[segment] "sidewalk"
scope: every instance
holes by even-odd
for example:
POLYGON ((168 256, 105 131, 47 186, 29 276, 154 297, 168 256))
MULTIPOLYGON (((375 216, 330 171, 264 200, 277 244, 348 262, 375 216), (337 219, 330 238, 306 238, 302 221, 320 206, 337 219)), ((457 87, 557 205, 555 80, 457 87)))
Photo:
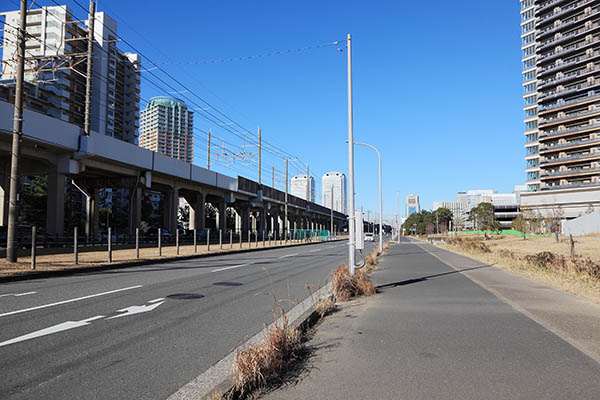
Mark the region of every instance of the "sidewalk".
POLYGON ((382 258, 373 277, 382 292, 375 296, 344 304, 340 311, 326 318, 309 343, 312 352, 307 369, 296 381, 265 395, 265 399, 408 399, 600 399, 600 364, 547 328, 556 321, 577 321, 580 336, 572 339, 573 344, 595 339, 593 331, 600 320, 600 308, 577 297, 561 293, 469 259, 428 245, 404 242, 390 246, 387 256, 382 258), (521 297, 513 300, 528 316, 445 263, 437 257, 451 261, 455 267, 479 274, 478 279, 485 280, 484 271, 492 274, 497 292, 516 284, 521 297), (528 299, 539 300, 538 293, 550 293, 561 305, 543 326, 529 317, 536 315, 536 306, 530 306, 528 299), (586 308, 583 316, 574 311, 586 308))

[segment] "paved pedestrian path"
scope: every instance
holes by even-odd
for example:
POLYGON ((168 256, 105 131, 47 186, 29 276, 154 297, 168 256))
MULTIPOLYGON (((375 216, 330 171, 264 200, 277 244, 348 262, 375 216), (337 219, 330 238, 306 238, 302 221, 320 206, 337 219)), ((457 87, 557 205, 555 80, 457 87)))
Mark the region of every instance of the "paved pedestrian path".
POLYGON ((341 399, 594 399, 600 398, 600 365, 589 350, 582 352, 600 313, 594 305, 571 295, 566 295, 511 274, 499 275, 494 267, 423 244, 404 242, 391 246, 373 276, 382 293, 370 298, 364 298, 343 306, 342 310, 326 319, 308 345, 314 350, 305 370, 294 382, 264 396, 268 399, 296 399, 300 398, 341 399), (583 327, 584 316, 574 317, 578 308, 584 308, 593 317, 587 328, 582 328, 578 336, 564 339, 559 328, 547 328, 559 320, 579 320, 583 327), (541 292, 561 299, 562 305, 554 310, 554 315, 539 323, 541 292), (494 279, 489 289, 469 278, 494 279), (537 307, 519 304, 523 299, 538 303, 537 307), (502 294, 505 288, 511 295, 502 294))

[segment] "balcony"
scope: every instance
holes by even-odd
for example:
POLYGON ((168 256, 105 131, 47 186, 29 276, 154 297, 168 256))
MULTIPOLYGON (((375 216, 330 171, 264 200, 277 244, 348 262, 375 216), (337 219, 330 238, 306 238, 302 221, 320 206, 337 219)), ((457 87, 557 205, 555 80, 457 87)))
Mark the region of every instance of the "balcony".
POLYGON ((572 155, 570 156, 550 159, 541 160, 540 165, 550 165, 581 161, 590 161, 596 159, 600 159, 600 153, 592 153, 588 154, 572 155))
POLYGON ((544 132, 540 133, 539 136, 540 140, 543 138, 551 138, 568 134, 580 132, 585 132, 596 129, 600 129, 600 122, 595 124, 588 124, 575 127, 569 129, 544 132))
POLYGON ((583 77, 600 71, 600 65, 596 64, 593 68, 586 68, 571 72, 567 73, 560 77, 551 78, 544 80, 542 80, 541 85, 537 88, 539 90, 546 86, 552 85, 556 85, 563 82, 579 77, 583 77))
POLYGON ((583 0, 576 3, 561 8, 561 10, 557 12, 548 14, 543 17, 539 18, 536 25, 537 27, 543 23, 548 22, 552 20, 568 13, 569 12, 577 9, 595 1, 596 0, 583 0))
MULTIPOLYGON (((585 40, 565 47, 559 51, 552 51, 548 53, 538 56, 537 59, 538 64, 549 59, 561 57, 570 52, 594 45, 600 41, 600 40, 597 36, 589 41, 585 40)), ((577 31, 567 35, 564 35, 560 38, 556 40, 557 43, 567 39, 578 34, 577 31)), ((581 33, 586 33, 591 30, 599 26, 600 26, 597 22, 592 27, 588 28, 584 28, 581 33)), ((537 49, 540 50, 541 48, 537 49)))
POLYGON ((582 104, 600 99, 600 93, 597 94, 592 91, 586 95, 582 96, 566 101, 564 101, 561 99, 554 103, 545 105, 541 105, 537 108, 540 114, 549 112, 558 108, 562 108, 568 106, 582 104))
POLYGON ((568 114, 562 117, 560 117, 544 120, 539 124, 538 128, 542 129, 541 128, 553 125, 562 121, 567 121, 576 120, 580 118, 600 115, 600 109, 596 109, 592 110, 588 110, 580 112, 568 114))
POLYGON ((587 187, 600 186, 600 182, 593 182, 589 183, 574 183, 563 185, 558 185, 542 187, 541 190, 552 190, 563 189, 574 188, 587 187))
POLYGON ((545 153, 557 151, 562 149, 582 147, 587 146, 591 146, 596 144, 600 144, 600 138, 593 138, 595 139, 590 139, 570 142, 562 144, 551 146, 547 146, 540 149, 540 153, 545 153))
POLYGON ((539 5, 538 6, 536 14, 540 14, 543 11, 547 10, 560 4, 565 2, 565 0, 550 0, 548 1, 543 3, 539 5))
POLYGON ((549 91, 538 96, 538 101, 542 101, 552 99, 558 97, 562 97, 577 93, 579 91, 592 88, 600 85, 600 78, 598 80, 592 83, 588 83, 587 81, 570 85, 570 86, 565 87, 561 90, 555 90, 549 91))
MULTIPOLYGON (((571 25, 587 19, 591 18, 600 14, 600 12, 597 8, 592 10, 592 12, 588 14, 585 13, 563 20, 559 25, 555 26, 553 25, 538 31, 538 33, 536 37, 538 40, 543 36, 559 30, 565 29, 571 25)), ((545 45, 543 43, 542 47, 545 45)))
POLYGON ((553 72, 561 70, 568 67, 575 66, 580 63, 591 60, 599 56, 600 56, 600 51, 596 50, 591 53, 593 54, 587 55, 579 56, 564 62, 543 68, 541 68, 538 74, 538 77, 553 72))
POLYGON ((575 168, 570 170, 551 172, 541 174, 541 179, 549 179, 557 177, 573 176, 588 175, 593 175, 600 174, 600 168, 575 168))

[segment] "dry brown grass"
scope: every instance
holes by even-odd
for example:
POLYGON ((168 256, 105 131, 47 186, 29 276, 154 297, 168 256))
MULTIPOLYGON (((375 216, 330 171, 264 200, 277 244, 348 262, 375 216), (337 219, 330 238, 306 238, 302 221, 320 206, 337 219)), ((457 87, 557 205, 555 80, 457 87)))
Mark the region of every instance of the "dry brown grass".
POLYGON ((513 237, 500 237, 483 242, 477 238, 451 240, 441 246, 476 258, 482 261, 499 267, 561 290, 585 297, 600 304, 600 235, 590 235, 576 238, 576 257, 570 257, 569 238, 563 239, 558 244, 554 238, 530 238, 526 240, 513 237))
POLYGON ((271 380, 283 375, 295 361, 302 346, 300 333, 289 325, 288 319, 282 307, 278 306, 278 316, 274 311, 275 321, 264 339, 260 343, 235 351, 233 368, 236 378, 236 390, 243 394, 263 387, 271 380))
POLYGON ((336 301, 348 301, 350 298, 362 295, 371 295, 376 293, 375 286, 365 271, 361 269, 357 270, 353 278, 350 275, 347 265, 342 265, 333 271, 332 288, 334 297, 336 301))
POLYGON ((336 307, 334 302, 331 298, 327 297, 326 297, 319 299, 319 300, 315 305, 314 307, 316 312, 319 313, 320 317, 322 318, 327 315, 328 315, 334 311, 336 307))

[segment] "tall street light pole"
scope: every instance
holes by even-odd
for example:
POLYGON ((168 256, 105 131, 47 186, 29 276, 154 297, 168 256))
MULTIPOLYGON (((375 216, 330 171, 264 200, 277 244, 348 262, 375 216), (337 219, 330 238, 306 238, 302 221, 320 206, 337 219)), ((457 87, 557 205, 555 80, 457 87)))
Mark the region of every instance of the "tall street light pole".
MULTIPOLYGON (((400 190, 396 190, 398 197, 397 195, 398 207, 398 216, 399 220, 401 219, 400 215, 401 211, 400 202, 400 190)), ((401 227, 400 222, 398 222, 398 231, 397 242, 400 243, 400 239, 401 227)))
POLYGON ((355 238, 355 202, 354 177, 353 128, 353 111, 352 88, 352 66, 351 43, 351 34, 347 34, 347 58, 348 112, 348 162, 349 184, 349 226, 349 272, 352 277, 355 273, 355 251, 356 247, 355 238))
POLYGON ((378 156, 379 166, 379 249, 380 253, 383 252, 382 230, 383 225, 382 222, 383 217, 382 206, 382 169, 381 156, 379 150, 375 147, 369 144, 365 143, 358 142, 354 142, 354 144, 359 145, 365 146, 375 150, 378 156))

